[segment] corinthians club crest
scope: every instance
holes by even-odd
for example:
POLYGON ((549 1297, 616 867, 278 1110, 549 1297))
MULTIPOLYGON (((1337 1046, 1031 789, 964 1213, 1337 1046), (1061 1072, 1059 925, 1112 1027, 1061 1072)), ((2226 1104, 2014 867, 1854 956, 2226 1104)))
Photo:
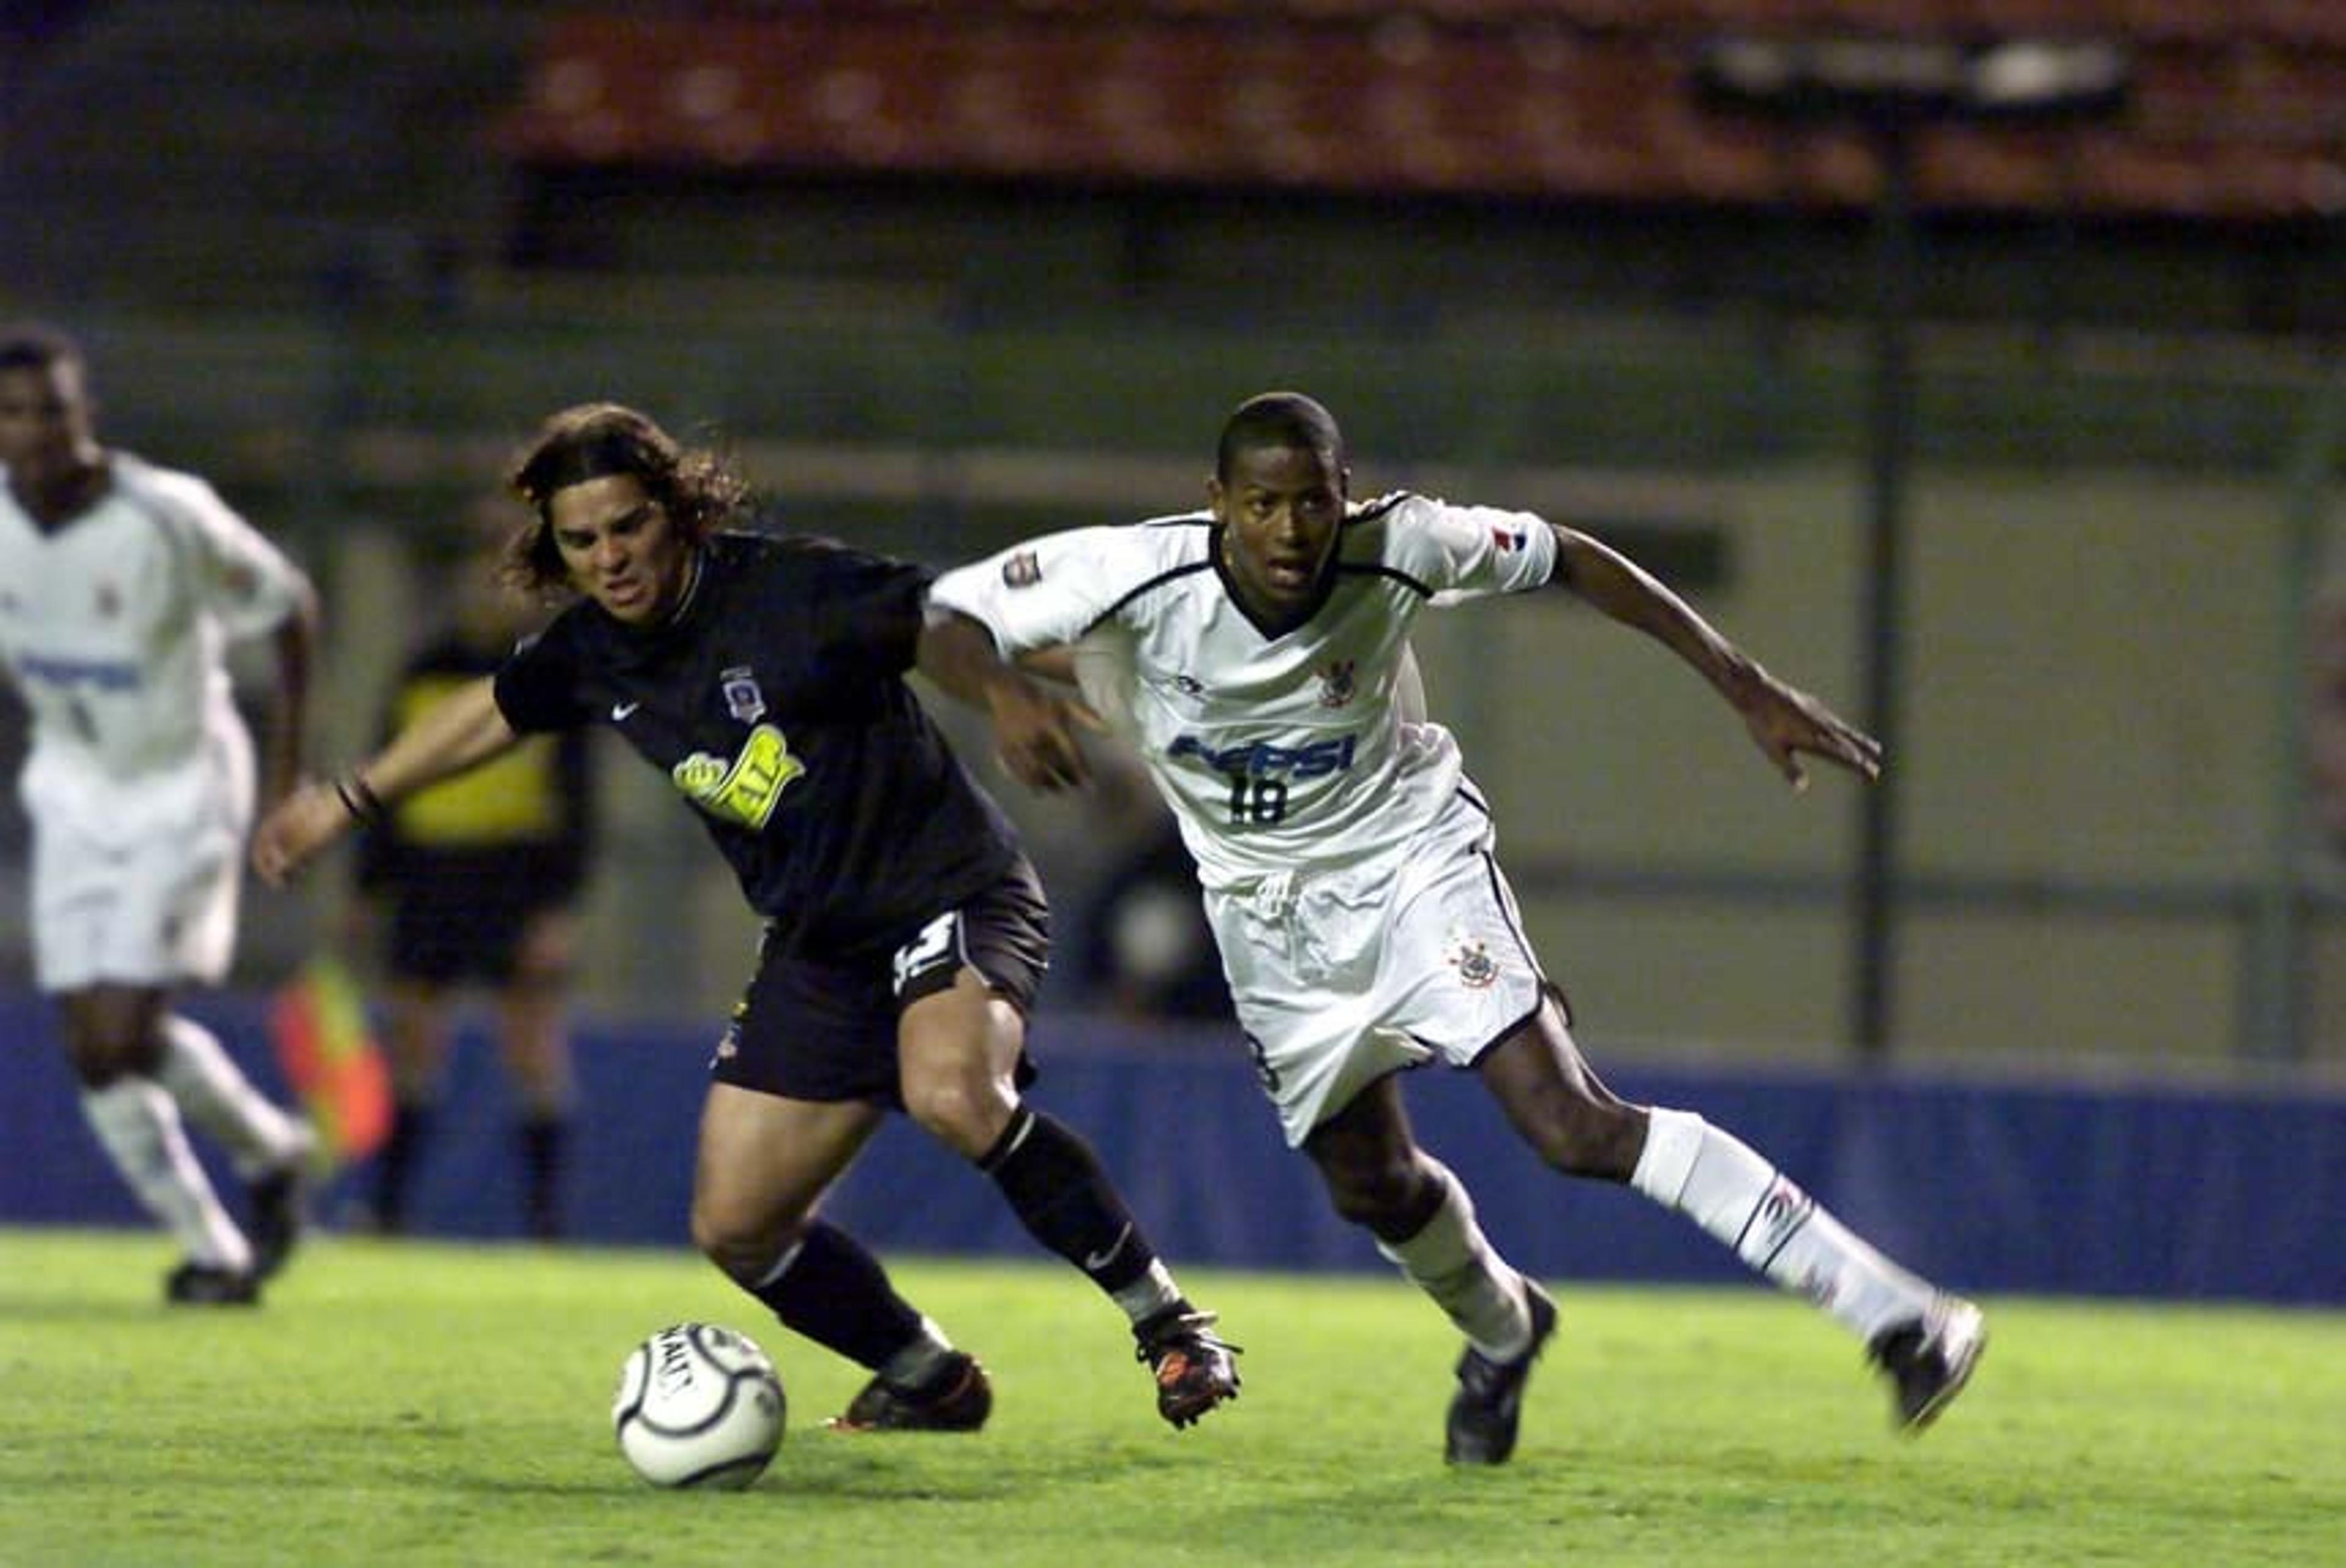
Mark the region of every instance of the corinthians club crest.
POLYGON ((1326 708, 1342 708, 1352 701, 1357 690, 1356 661, 1349 659, 1332 661, 1318 672, 1321 685, 1318 699, 1320 706, 1326 708))
POLYGON ((1499 973, 1498 962, 1488 953, 1486 943, 1480 939, 1460 936, 1453 939, 1445 960, 1456 971, 1462 985, 1472 990, 1486 989, 1495 983, 1499 973))

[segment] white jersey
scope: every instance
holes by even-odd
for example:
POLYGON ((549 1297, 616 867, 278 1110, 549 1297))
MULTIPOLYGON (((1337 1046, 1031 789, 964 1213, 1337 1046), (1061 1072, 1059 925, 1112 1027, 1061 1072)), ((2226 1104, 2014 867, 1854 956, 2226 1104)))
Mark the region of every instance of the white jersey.
POLYGON ((226 812, 240 822, 250 811, 252 743, 234 707, 225 659, 229 641, 267 633, 293 612, 306 586, 301 572, 198 478, 113 453, 109 488, 89 510, 53 533, 43 534, 0 480, 0 660, 30 708, 33 738, 19 791, 35 821, 69 827, 81 840, 120 844, 226 812))
POLYGON ((1415 670, 1408 634, 1420 609, 1545 585, 1556 565, 1555 533, 1527 513, 1461 506, 1404 493, 1350 507, 1337 546, 1336 576, 1327 600, 1300 627, 1270 638, 1240 609, 1213 556, 1219 532, 1209 513, 1051 535, 944 575, 932 586, 932 601, 985 624, 1004 655, 1078 642, 1086 694, 1139 749, 1178 820, 1207 889, 1238 889, 1271 877, 1346 869, 1396 853, 1436 819, 1460 787, 1462 765, 1450 734, 1414 710, 1415 670))

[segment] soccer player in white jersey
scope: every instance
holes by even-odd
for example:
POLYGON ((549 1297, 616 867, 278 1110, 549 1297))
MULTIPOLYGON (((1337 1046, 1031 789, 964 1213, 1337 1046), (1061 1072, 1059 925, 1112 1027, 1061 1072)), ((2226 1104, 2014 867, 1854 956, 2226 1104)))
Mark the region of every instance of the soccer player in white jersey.
POLYGON ((36 984, 56 999, 87 1121, 127 1184, 185 1250, 165 1284, 168 1301, 193 1304, 250 1303, 298 1239, 302 1173, 315 1137, 253 1087, 207 1029, 170 1007, 175 986, 219 982, 232 956, 245 833, 255 805, 254 746, 233 704, 224 655, 231 638, 273 636, 280 686, 267 776, 272 799, 293 779, 314 633, 314 596, 306 577, 197 477, 158 468, 99 443, 80 349, 55 329, 33 325, 0 330, 0 661, 30 712, 32 738, 18 788, 32 824, 32 932, 36 984), (222 1143, 247 1187, 250 1228, 232 1219, 187 1141, 182 1117, 222 1143))
POLYGON ((1005 761, 1024 782, 1049 789, 1081 780, 1080 706, 1037 689, 977 685, 975 672, 1006 657, 1080 680, 1088 707, 1137 745, 1194 854, 1238 1013, 1289 1142, 1313 1161, 1340 1215, 1372 1232, 1382 1252, 1443 1308, 1467 1339, 1444 1435, 1450 1462, 1499 1464, 1513 1453, 1526 1376, 1557 1322, 1553 1301, 1496 1254, 1456 1176, 1413 1140, 1397 1073, 1433 1060, 1476 1070, 1521 1135, 1559 1173, 1620 1182, 1688 1217, 1770 1278, 1809 1298, 1856 1333, 1892 1384, 1899 1425, 1919 1431, 1964 1387, 1985 1341, 1981 1312, 1884 1258, 1750 1147, 1692 1112, 1626 1104, 1608 1092, 1575 1045, 1561 997, 1532 953, 1494 850, 1493 820, 1448 731, 1423 719, 1407 638, 1419 611, 1555 584, 1666 645, 1715 687, 1775 766, 1798 787, 1807 755, 1873 779, 1880 748, 1812 697, 1774 678, 1645 571, 1587 535, 1525 513, 1454 505, 1407 493, 1352 504, 1343 440, 1329 412, 1302 394, 1272 392, 1244 402, 1224 426, 1206 513, 1050 535, 940 577, 931 613, 954 626, 973 675, 944 683, 957 694, 984 690, 1005 761))

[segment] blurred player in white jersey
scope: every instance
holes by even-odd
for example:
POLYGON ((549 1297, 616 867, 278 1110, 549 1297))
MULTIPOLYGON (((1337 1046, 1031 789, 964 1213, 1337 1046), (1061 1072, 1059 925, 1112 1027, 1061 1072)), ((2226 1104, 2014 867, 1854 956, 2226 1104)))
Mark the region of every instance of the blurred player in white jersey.
POLYGON ((219 982, 233 953, 244 837, 255 806, 254 746, 233 704, 225 655, 231 638, 274 637, 279 697, 266 776, 271 799, 294 778, 316 617, 309 580, 195 476, 161 469, 99 443, 83 355, 70 338, 42 325, 0 329, 0 659, 31 714, 31 743, 18 789, 33 828, 32 930, 36 983, 56 1002, 87 1121, 127 1183, 186 1252, 165 1283, 167 1300, 190 1304, 250 1303, 295 1244, 301 1222, 301 1175, 314 1135, 255 1090, 207 1029, 170 1009, 175 986, 219 982), (230 1216, 188 1143, 181 1116, 222 1143, 248 1189, 249 1229, 230 1216))
MULTIPOLYGON (((1514 1451, 1525 1381, 1557 1319, 1550 1298, 1496 1255, 1455 1176, 1413 1141, 1397 1072, 1436 1060, 1477 1071, 1520 1135, 1558 1172, 1620 1182, 1685 1215, 1770 1278, 1814 1300, 1856 1333, 1892 1383, 1899 1425, 1919 1431, 1963 1388, 1985 1340, 1980 1312, 1884 1258, 1742 1142, 1688 1111, 1630 1105, 1607 1092, 1573 1042, 1561 994, 1538 966, 1494 854, 1493 820, 1448 731, 1424 720, 1407 637, 1419 610, 1555 584, 1666 645, 1712 684, 1785 777, 1800 786, 1804 753, 1872 779, 1880 748, 1810 697, 1775 679, 1654 578, 1590 536, 1525 513, 1454 505, 1406 493, 1354 504, 1341 432, 1326 409, 1301 394, 1276 392, 1245 402, 1225 424, 1205 513, 1040 537, 938 579, 932 614, 953 621, 973 673, 950 689, 978 691, 976 672, 1005 657, 1078 679, 1089 706, 1134 743, 1182 824, 1240 1021, 1288 1140, 1315 1163, 1339 1214, 1372 1232, 1382 1253, 1443 1308, 1467 1339, 1444 1435, 1452 1463, 1503 1463, 1514 1451)), ((1076 706, 996 683, 985 689, 1005 762, 1027 784, 1054 789, 1083 778, 1076 706)))

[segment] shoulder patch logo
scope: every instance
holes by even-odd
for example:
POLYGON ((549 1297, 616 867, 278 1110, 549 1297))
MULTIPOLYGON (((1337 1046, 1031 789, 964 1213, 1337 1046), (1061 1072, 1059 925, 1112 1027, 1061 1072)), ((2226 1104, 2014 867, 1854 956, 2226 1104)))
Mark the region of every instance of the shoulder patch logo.
POLYGON ((1492 530, 1493 540, 1497 550, 1503 554, 1512 553, 1525 547, 1527 543, 1528 536, 1525 531, 1519 529, 1506 529, 1494 526, 1492 530))
POLYGON ((1037 555, 1030 550, 1021 550, 1011 555, 1001 567, 1001 578, 1005 586, 1015 589, 1027 587, 1041 582, 1042 573, 1037 555))
POLYGON ((730 760, 705 752, 697 752, 676 764, 669 772, 676 787, 709 816, 760 830, 765 827, 788 785, 805 771, 805 765, 790 754, 784 733, 771 725, 760 725, 751 731, 737 757, 730 760))

